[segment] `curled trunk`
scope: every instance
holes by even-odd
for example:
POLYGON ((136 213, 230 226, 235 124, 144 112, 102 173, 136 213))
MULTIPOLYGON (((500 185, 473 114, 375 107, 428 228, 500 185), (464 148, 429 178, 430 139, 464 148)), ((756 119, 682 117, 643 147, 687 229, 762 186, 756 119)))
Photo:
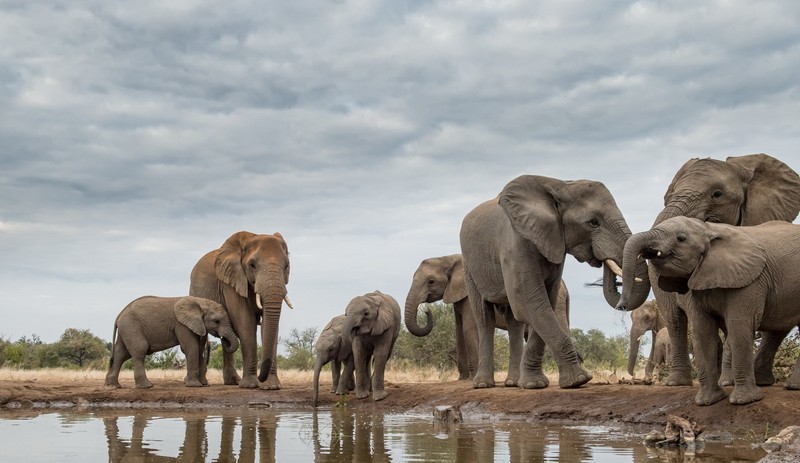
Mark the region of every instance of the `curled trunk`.
POLYGON ((231 353, 236 352, 239 346, 239 341, 232 328, 233 327, 227 327, 220 330, 220 335, 223 348, 225 352, 231 353))
MULTIPOLYGON (((631 280, 627 300, 631 311, 645 302, 650 292, 650 284, 646 262, 642 260, 634 265, 631 270, 631 280)), ((621 295, 617 288, 617 282, 616 275, 608 265, 604 265, 603 282, 603 293, 607 303, 612 307, 620 309, 621 295)), ((623 275, 623 290, 625 288, 625 279, 623 275)), ((623 263, 625 263, 627 258, 623 257, 623 263)), ((623 266, 623 273, 624 275, 624 264, 623 266)))
POLYGON ((425 298, 417 296, 418 290, 412 287, 407 297, 405 304, 404 318, 406 326, 409 332, 416 336, 421 337, 427 336, 431 331, 433 327, 433 316, 430 311, 426 311, 427 321, 423 327, 419 325, 417 316, 418 314, 418 309, 421 303, 425 302, 425 298))
MULTIPOLYGON (((636 286, 634 279, 639 276, 640 269, 644 267, 644 278, 648 278, 646 261, 638 256, 655 235, 655 231, 651 231, 638 233, 627 240, 623 253, 623 280, 622 284, 623 288, 622 294, 616 306, 617 309, 627 311, 633 310, 637 308, 646 301, 647 294, 639 301, 640 295, 636 286)), ((649 293, 650 286, 648 283, 647 288, 649 293)))

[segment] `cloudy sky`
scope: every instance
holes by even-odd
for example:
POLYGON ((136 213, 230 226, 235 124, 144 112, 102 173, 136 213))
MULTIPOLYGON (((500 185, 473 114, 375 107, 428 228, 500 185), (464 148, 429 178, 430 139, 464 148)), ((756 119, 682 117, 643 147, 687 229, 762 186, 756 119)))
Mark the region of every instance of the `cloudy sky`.
MULTIPOLYGON (((767 152, 800 169, 800 2, 742 1, 332 1, 298 2, 206 1, 135 2, 3 0, 0 9, 0 337, 12 340, 32 333, 51 343, 68 327, 87 329, 109 340, 115 315, 131 300, 144 294, 187 295, 190 270, 198 259, 238 230, 284 234, 292 255, 290 292, 296 310, 284 310, 280 332, 323 325, 355 296, 378 288, 403 302, 414 270, 422 259, 459 252, 458 233, 462 217, 477 204, 496 195, 509 180, 521 174, 601 180, 612 191, 633 232, 648 229, 660 208, 668 182, 686 159, 767 152)), ((607 307, 599 290, 582 287, 602 273, 569 257, 564 275, 573 297, 572 326, 615 334, 626 331, 628 317, 607 307)))

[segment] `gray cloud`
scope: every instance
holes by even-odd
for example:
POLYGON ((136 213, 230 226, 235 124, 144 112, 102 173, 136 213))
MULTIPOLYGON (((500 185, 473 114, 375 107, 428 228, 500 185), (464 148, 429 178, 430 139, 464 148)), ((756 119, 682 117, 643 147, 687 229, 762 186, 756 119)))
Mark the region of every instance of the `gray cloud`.
MULTIPOLYGON (((116 313, 130 300, 142 294, 178 295, 187 293, 189 271, 200 256, 220 245, 233 231, 282 232, 291 247, 293 276, 290 288, 297 310, 284 314, 282 331, 325 322, 356 295, 379 288, 402 300, 415 267, 423 258, 457 252, 460 220, 476 204, 497 194, 506 182, 522 173, 601 180, 610 188, 634 232, 650 226, 669 180, 687 158, 768 152, 800 168, 796 69, 800 66, 800 7, 793 2, 343 2, 282 2, 268 7, 252 1, 115 4, 89 0, 41 3, 3 2, 0 17, 0 222, 2 336, 13 338, 34 333, 50 342, 68 327, 88 328, 107 338, 116 313)), ((623 316, 607 308, 598 293, 581 287, 600 272, 569 259, 564 277, 572 289, 575 327, 623 331, 623 316)))

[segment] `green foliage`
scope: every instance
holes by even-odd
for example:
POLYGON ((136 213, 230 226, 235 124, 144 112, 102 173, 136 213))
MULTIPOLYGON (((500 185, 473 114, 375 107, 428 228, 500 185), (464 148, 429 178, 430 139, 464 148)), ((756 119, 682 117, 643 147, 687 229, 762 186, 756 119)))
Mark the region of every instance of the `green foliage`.
POLYGON ((775 357, 774 366, 773 370, 775 375, 776 381, 782 382, 790 377, 794 369, 795 363, 800 355, 800 331, 794 330, 784 340, 775 357))
MULTIPOLYGON (((176 346, 170 349, 148 355, 145 359, 145 367, 148 369, 181 369, 185 368, 185 359, 180 352, 180 348, 176 346)), ((132 360, 125 363, 132 363, 132 360)))
MULTIPOLYGON (((606 369, 614 371, 627 368, 627 352, 629 344, 629 338, 627 334, 608 337, 600 330, 592 328, 585 332, 581 329, 573 328, 570 332, 576 351, 582 356, 584 366, 590 370, 597 370, 606 369)), ((557 371, 557 366, 548 349, 545 356, 544 367, 547 371, 557 371)))
MULTIPOLYGON (((210 347, 210 353, 208 365, 208 369, 223 369, 223 347, 219 341, 215 341, 211 338, 209 338, 210 347)), ((235 352, 233 356, 234 360, 234 365, 237 370, 241 371, 243 367, 243 363, 241 351, 241 346, 240 349, 235 352)))
POLYGON ((23 369, 52 368, 56 367, 95 368, 102 368, 105 360, 109 354, 105 341, 96 337, 88 330, 81 330, 70 328, 65 331, 57 342, 50 344, 45 343, 35 334, 30 337, 23 336, 14 343, 7 340, 0 340, 0 366, 23 369))
POLYGON ((55 355, 62 360, 62 364, 66 362, 66 366, 73 365, 80 368, 89 367, 101 368, 104 357, 108 356, 109 352, 104 341, 94 335, 88 330, 81 330, 73 328, 68 328, 61 336, 55 347, 55 355))
POLYGON ((314 342, 319 332, 317 327, 310 327, 300 331, 295 328, 291 330, 287 339, 283 340, 283 344, 287 351, 287 356, 278 356, 278 368, 285 369, 312 370, 314 367, 314 342))
MULTIPOLYGON (((424 337, 417 337, 410 333, 403 325, 393 350, 392 361, 399 366, 406 367, 434 367, 441 371, 455 368, 457 359, 455 345, 455 316, 452 305, 438 302, 422 306, 433 313, 434 325, 430 333, 424 337)), ((422 324, 426 322, 423 307, 418 312, 418 322, 422 324)))

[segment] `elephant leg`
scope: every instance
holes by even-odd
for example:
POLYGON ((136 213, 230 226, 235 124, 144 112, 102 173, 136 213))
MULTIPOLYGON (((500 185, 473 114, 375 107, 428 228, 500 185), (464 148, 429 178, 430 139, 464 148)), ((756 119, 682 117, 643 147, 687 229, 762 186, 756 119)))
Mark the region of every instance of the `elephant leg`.
POLYGON ((461 317, 461 330, 464 341, 465 358, 468 368, 468 379, 474 378, 478 364, 478 353, 479 349, 478 334, 478 329, 472 309, 469 303, 469 299, 466 298, 453 304, 456 308, 461 317))
POLYGON ((388 395, 384 388, 384 377, 385 367, 391 352, 391 336, 392 332, 388 332, 383 335, 388 339, 381 339, 375 347, 373 354, 374 367, 372 373, 372 393, 374 401, 384 400, 388 395))
POLYGON ((121 339, 118 338, 115 342, 113 346, 112 361, 109 365, 109 369, 105 379, 105 385, 117 388, 121 388, 119 381, 120 370, 124 362, 131 358, 131 356, 121 339))
POLYGON ((486 388, 495 386, 494 375, 494 342, 495 320, 494 305, 484 301, 471 277, 465 271, 465 279, 470 307, 477 326, 478 336, 478 363, 476 372, 473 381, 473 388, 486 388))
POLYGON ((730 347, 730 343, 727 336, 723 344, 721 367, 721 372, 719 382, 718 382, 721 387, 732 386, 734 385, 734 377, 732 363, 732 359, 730 347))
POLYGON ((335 393, 338 387, 340 381, 341 375, 341 370, 342 362, 337 359, 333 359, 331 363, 331 370, 332 380, 331 393, 335 393))
POLYGON ((153 385, 148 379, 145 372, 145 355, 143 354, 133 355, 134 366, 134 370, 135 388, 151 388, 153 385))
POLYGON ((691 372, 691 364, 689 359, 688 340, 688 319, 683 309, 679 307, 674 295, 662 291, 653 285, 653 290, 666 324, 672 345, 671 350, 671 358, 670 373, 662 384, 669 386, 689 386, 693 384, 691 372))
MULTIPOLYGON (((728 335, 727 339, 730 345, 734 378, 734 388, 729 398, 730 404, 745 404, 754 402, 762 399, 765 395, 756 384, 755 380, 753 362, 753 348, 755 328, 755 324, 752 318, 752 308, 743 308, 733 300, 726 320, 728 335)), ((763 306, 756 309, 756 313, 761 313, 763 306)))
POLYGON ((199 358, 198 375, 198 379, 202 386, 208 386, 207 373, 208 364, 210 352, 207 348, 209 344, 208 336, 202 336, 199 348, 200 349, 199 358))
POLYGON ((458 310, 454 310, 455 322, 455 334, 456 348, 457 368, 459 373, 458 380, 468 380, 470 377, 470 369, 466 349, 464 334, 464 329, 463 325, 464 321, 462 313, 458 310))
POLYGON ((761 332, 761 341, 757 350, 754 362, 754 369, 755 381, 758 386, 770 386, 775 384, 776 380, 773 372, 774 360, 776 354, 782 342, 791 330, 785 331, 767 331, 761 332))
POLYGON ((524 325, 515 319, 510 308, 506 308, 503 313, 505 318, 508 332, 509 346, 509 360, 507 377, 504 383, 506 387, 517 387, 520 383, 522 359, 523 355, 523 337, 524 325))
POLYGON ((522 360, 524 362, 521 366, 521 377, 519 383, 520 386, 527 389, 538 389, 547 387, 549 384, 549 380, 542 370, 542 362, 546 345, 543 339, 534 331, 529 329, 528 340, 525 349, 525 354, 522 360))
POLYGON ((231 318, 232 323, 240 340, 240 345, 243 364, 243 373, 240 379, 236 373, 233 353, 228 353, 223 350, 223 376, 225 384, 238 384, 240 388, 258 388, 259 382, 256 374, 258 353, 256 315, 246 307, 242 307, 241 310, 234 311, 229 308, 229 315, 235 312, 236 316, 231 318))
POLYGON ((353 353, 356 383, 355 394, 358 399, 362 399, 369 396, 369 387, 370 378, 368 372, 368 366, 367 364, 370 360, 371 355, 366 350, 362 342, 358 337, 353 342, 353 353))
POLYGON ((719 352, 719 330, 714 320, 709 316, 701 314, 694 314, 692 320, 692 332, 697 370, 700 389, 695 398, 695 402, 699 405, 710 405, 719 401, 726 397, 725 392, 717 385, 720 372, 718 360, 719 352))
POLYGON ((192 332, 188 329, 179 327, 174 331, 178 339, 180 348, 186 360, 186 365, 187 373, 184 379, 184 384, 188 387, 199 387, 203 384, 199 381, 200 367, 202 363, 203 348, 201 346, 201 337, 192 332))

